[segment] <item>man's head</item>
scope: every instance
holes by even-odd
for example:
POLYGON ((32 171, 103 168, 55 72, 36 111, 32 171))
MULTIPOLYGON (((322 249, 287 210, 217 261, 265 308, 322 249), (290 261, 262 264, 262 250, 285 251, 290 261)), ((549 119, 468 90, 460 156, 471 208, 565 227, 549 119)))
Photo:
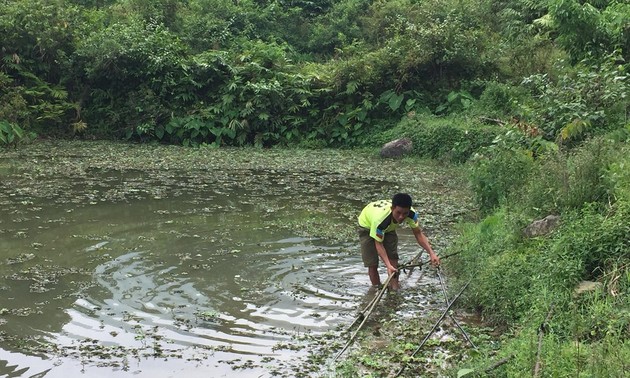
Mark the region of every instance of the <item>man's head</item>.
POLYGON ((393 196, 392 201, 392 214, 393 220, 397 223, 401 223, 408 215, 410 211, 412 204, 412 199, 410 195, 405 193, 398 193, 393 196))

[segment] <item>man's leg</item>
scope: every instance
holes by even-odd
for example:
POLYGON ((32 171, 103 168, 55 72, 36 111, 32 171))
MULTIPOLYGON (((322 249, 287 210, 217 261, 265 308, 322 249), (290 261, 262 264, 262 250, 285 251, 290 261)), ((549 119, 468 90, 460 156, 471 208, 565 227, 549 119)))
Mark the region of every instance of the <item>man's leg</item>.
POLYGON ((377 286, 381 284, 380 279, 380 277, 378 271, 378 266, 369 266, 368 269, 368 274, 372 285, 377 286))
POLYGON ((378 262, 379 264, 378 256, 375 245, 374 239, 369 236, 369 231, 364 229, 359 229, 359 236, 361 248, 362 258, 364 266, 368 268, 368 275, 372 285, 380 285, 380 277, 378 273, 378 262))
MULTIPOLYGON (((396 291, 400 289, 399 278, 399 273, 398 271, 392 279, 391 278, 390 284, 389 286, 391 290, 396 291)), ((390 263, 391 263, 393 267, 398 268, 398 260, 390 259, 390 263)))
MULTIPOLYGON (((383 243, 389 258, 390 262, 394 268, 398 268, 398 264, 399 258, 397 250, 398 240, 397 233, 394 231, 386 234, 383 243)), ((400 289, 399 278, 399 273, 395 273, 397 274, 391 279, 389 287, 391 290, 396 291, 400 289)))

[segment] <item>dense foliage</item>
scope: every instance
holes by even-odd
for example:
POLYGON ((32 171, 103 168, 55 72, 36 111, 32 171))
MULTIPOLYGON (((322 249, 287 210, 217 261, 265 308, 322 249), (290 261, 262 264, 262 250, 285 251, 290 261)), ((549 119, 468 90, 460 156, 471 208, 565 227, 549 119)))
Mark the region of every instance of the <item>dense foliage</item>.
MULTIPOLYGON (((531 374, 537 329, 553 302, 557 311, 544 343, 549 376, 611 376, 628 374, 630 319, 630 239, 629 113, 630 3, 624 0, 337 0, 315 1, 255 0, 104 0, 82 1, 4 0, 0 14, 0 144, 14 146, 35 136, 98 138, 122 138, 134 141, 185 144, 327 147, 377 146, 403 135, 413 140, 416 155, 468 163, 482 222, 464 227, 462 239, 453 248, 461 254, 449 267, 462 279, 475 276, 466 303, 481 313, 486 320, 511 330, 500 351, 514 360, 492 373, 502 377, 531 374), (528 222, 552 213, 561 216, 563 226, 548 236, 526 239, 521 232, 528 222), (600 290, 576 297, 572 290, 582 279, 601 283, 600 290)), ((470 364, 478 369, 495 351, 489 350, 470 364)))
POLYGON ((489 350, 478 361, 467 363, 480 370, 488 367, 488 358, 498 352, 500 358, 510 356, 515 360, 496 372, 496 376, 517 376, 530 374, 536 361, 538 335, 544 322, 544 330, 542 362, 548 376, 595 376, 622 377, 628 374, 627 360, 630 356, 627 340, 630 335, 630 191, 630 150, 627 141, 619 141, 617 133, 592 139, 573 149, 548 152, 534 159, 529 152, 517 146, 502 146, 473 164, 472 179, 483 211, 487 214, 480 223, 464 226, 460 240, 452 247, 458 261, 448 265, 454 274, 463 279, 474 275, 473 288, 466 297, 467 303, 482 315, 486 322, 508 328, 500 350, 489 350), (546 236, 526 237, 524 230, 528 224, 549 214, 560 215, 561 225, 546 236), (582 292, 577 288, 584 285, 592 287, 592 291, 582 292))
MULTIPOLYGON (((442 117, 465 112, 497 128, 495 120, 512 124, 523 122, 541 131, 546 140, 582 138, 585 134, 622 127, 627 113, 626 78, 629 39, 629 5, 622 1, 579 2, 574 0, 505 1, 368 1, 364 0, 294 1, 159 0, 77 1, 5 0, 0 16, 1 52, 0 73, 1 121, 41 135, 123 138, 167 143, 233 145, 260 145, 349 146, 370 143, 369 138, 403 120, 406 133, 422 130, 424 124, 434 125, 432 114, 442 117)), ((448 146, 440 148, 450 157, 452 146, 448 146)), ((474 146, 488 139, 476 136, 474 146)), ((444 155, 431 150, 426 156, 444 155)), ((455 154, 459 161, 467 155, 455 154)))

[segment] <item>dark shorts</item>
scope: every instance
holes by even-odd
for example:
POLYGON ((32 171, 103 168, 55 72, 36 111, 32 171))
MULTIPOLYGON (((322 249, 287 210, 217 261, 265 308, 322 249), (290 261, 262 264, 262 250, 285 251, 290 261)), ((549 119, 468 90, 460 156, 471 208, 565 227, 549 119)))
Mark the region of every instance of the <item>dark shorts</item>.
MULTIPOLYGON (((360 227, 358 233, 361 247, 362 259, 365 267, 378 266, 379 264, 379 258, 375 244, 375 240, 369 234, 369 230, 360 227)), ((399 258, 397 250, 398 238, 396 232, 392 230, 392 232, 385 233, 383 244, 387 253, 388 258, 391 260, 397 261, 399 258)))

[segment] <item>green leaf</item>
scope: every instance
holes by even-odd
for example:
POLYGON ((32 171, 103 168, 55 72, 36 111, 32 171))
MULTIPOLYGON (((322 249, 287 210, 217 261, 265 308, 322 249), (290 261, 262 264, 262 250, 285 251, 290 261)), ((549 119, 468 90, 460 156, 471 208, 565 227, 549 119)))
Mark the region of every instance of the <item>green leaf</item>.
POLYGON ((366 119, 367 115, 367 111, 364 109, 360 109, 362 110, 357 113, 357 119, 360 121, 364 121, 366 119))
POLYGON ((393 94, 389 99, 388 104, 390 108, 394 111, 396 111, 400 106, 401 105, 404 98, 404 95, 399 95, 393 94))
POLYGON ((379 99, 380 102, 384 103, 389 102, 390 98, 396 93, 392 90, 389 90, 382 93, 379 99))
POLYGON ((186 124, 186 128, 195 130, 199 130, 202 125, 203 125, 201 121, 198 119, 192 119, 191 121, 186 124))
POLYGON ((355 93, 359 85, 358 82, 354 81, 350 81, 349 83, 348 81, 346 92, 348 94, 350 94, 355 93))
POLYGON ((460 369, 457 374, 457 378, 461 378, 469 375, 473 373, 474 373, 474 369, 467 368, 465 369, 460 369))
POLYGON ((19 139, 23 139, 24 135, 23 130, 22 128, 15 124, 13 124, 12 127, 12 129, 15 134, 19 139))
POLYGON ((156 137, 161 140, 163 138, 165 131, 164 127, 160 125, 156 127, 155 132, 156 137))
POLYGON ((165 126, 165 130, 168 134, 172 134, 174 130, 174 126, 171 121, 165 126))
MULTIPOLYGON (((236 135, 236 130, 228 128, 229 129, 225 129, 224 135, 225 135, 233 139, 236 135)), ((244 132, 243 135, 245 134, 244 132)))
POLYGON ((0 136, 2 133, 7 134, 12 130, 11 125, 7 122, 3 121, 1 122, 0 123, 0 132, 0 136))
POLYGON ((412 108, 415 104, 416 103, 416 99, 408 99, 406 102, 406 108, 408 109, 412 108))

